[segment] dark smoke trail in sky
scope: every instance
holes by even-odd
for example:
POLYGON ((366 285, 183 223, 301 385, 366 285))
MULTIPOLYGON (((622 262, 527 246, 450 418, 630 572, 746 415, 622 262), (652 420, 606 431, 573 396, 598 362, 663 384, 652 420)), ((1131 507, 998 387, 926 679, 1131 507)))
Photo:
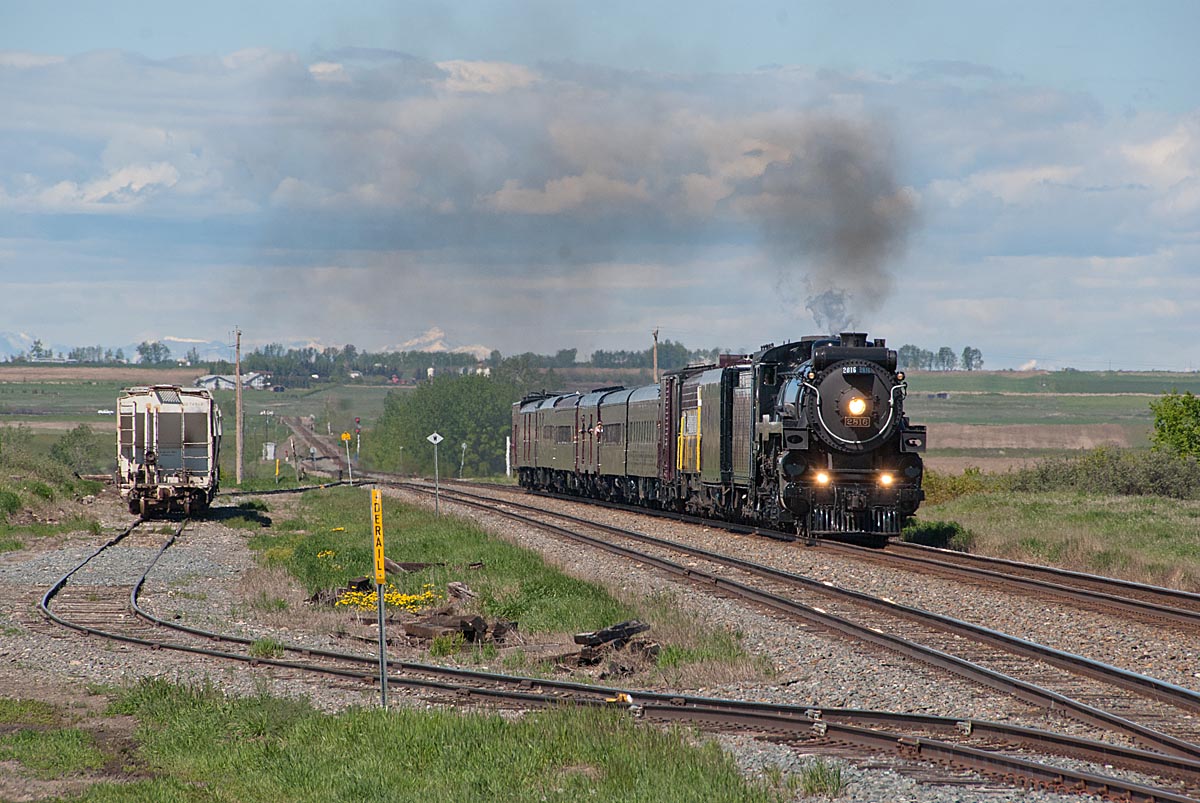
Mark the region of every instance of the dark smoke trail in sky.
POLYGON ((890 144, 875 126, 838 120, 813 121, 788 136, 789 158, 770 163, 756 184, 757 193, 747 206, 762 224, 766 249, 780 272, 779 290, 784 303, 796 308, 801 297, 817 324, 835 335, 878 309, 890 292, 893 279, 887 263, 902 252, 916 217, 914 196, 897 182, 890 144))

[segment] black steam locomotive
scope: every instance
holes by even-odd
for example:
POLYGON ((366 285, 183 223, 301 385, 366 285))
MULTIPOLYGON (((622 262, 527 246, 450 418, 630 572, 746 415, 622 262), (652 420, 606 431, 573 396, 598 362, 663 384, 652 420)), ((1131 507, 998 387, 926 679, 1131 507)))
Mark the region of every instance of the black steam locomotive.
POLYGON ((716 364, 667 372, 658 384, 637 388, 605 388, 587 393, 531 394, 513 407, 512 459, 522 486, 688 512, 712 518, 793 529, 808 540, 833 536, 879 544, 898 532, 925 496, 921 488, 926 427, 911 425, 904 413, 905 376, 897 370, 897 355, 880 338, 870 342, 864 333, 842 333, 840 337, 812 336, 779 346, 767 345, 753 355, 726 355, 716 364))

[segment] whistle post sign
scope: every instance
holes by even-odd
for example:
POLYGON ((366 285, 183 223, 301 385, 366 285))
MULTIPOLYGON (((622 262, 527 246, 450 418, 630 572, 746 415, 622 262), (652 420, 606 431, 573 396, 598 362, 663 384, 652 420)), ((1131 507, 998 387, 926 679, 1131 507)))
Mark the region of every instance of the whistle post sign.
POLYGON ((377 585, 384 585, 386 581, 384 565, 384 539, 381 490, 371 489, 371 502, 373 525, 374 557, 375 579, 377 585))

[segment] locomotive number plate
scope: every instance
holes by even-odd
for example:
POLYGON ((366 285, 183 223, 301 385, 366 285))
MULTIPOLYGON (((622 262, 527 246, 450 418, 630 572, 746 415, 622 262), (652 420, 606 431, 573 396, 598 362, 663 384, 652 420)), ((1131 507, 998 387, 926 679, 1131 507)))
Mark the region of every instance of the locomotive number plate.
POLYGON ((843 418, 844 425, 848 427, 863 428, 870 427, 872 422, 870 416, 858 417, 848 417, 843 418))
POLYGON ((867 366, 842 366, 842 375, 869 374, 873 372, 871 367, 867 366))

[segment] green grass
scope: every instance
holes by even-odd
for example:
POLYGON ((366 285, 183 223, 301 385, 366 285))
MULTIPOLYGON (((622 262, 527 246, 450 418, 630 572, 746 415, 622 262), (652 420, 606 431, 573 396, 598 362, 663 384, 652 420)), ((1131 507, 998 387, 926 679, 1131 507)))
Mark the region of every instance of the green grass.
POLYGON ((92 786, 81 801, 201 800, 274 801, 485 801, 543 800, 548 801, 781 801, 781 794, 743 779, 729 755, 688 731, 639 726, 621 709, 551 709, 508 720, 497 715, 413 710, 353 710, 333 716, 318 713, 305 703, 271 698, 228 699, 209 689, 185 689, 150 680, 126 693, 112 709, 139 719, 137 758, 156 776, 150 780, 92 786))
MULTIPOLYGON (((702 611, 685 610, 674 598, 666 594, 630 600, 617 599, 602 586, 573 578, 546 564, 540 555, 492 537, 470 522, 384 498, 385 549, 388 557, 401 562, 445 563, 410 573, 388 575, 388 580, 400 594, 420 595, 429 586, 443 603, 449 581, 462 581, 479 595, 471 604, 459 607, 462 612, 518 622, 522 633, 573 633, 594 630, 633 618, 652 624, 647 637, 663 646, 656 664, 645 667, 654 682, 703 685, 771 675, 771 666, 746 654, 740 634, 706 624, 702 611)), ((298 516, 249 540, 250 547, 259 551, 262 564, 284 568, 310 593, 344 585, 353 577, 374 575, 369 493, 366 489, 341 487, 307 493, 300 502, 298 516)), ((457 660, 478 662, 489 659, 480 651, 462 651, 462 645, 443 641, 434 645, 433 657, 457 656, 457 660)), ((554 672, 554 666, 544 667, 517 654, 506 654, 501 661, 509 671, 554 672)))
POLYGON ((118 394, 129 385, 123 382, 78 380, 74 381, 27 382, 0 382, 0 420, 7 418, 19 418, 27 420, 34 417, 51 420, 78 421, 93 424, 105 421, 112 422, 112 416, 101 416, 96 413, 97 409, 114 409, 118 394))
POLYGON ((22 548, 28 539, 67 532, 87 530, 98 534, 101 530, 99 521, 71 512, 55 524, 33 521, 24 511, 43 518, 58 517, 63 502, 96 493, 102 487, 100 483, 77 479, 68 467, 33 450, 26 430, 0 427, 0 552, 13 551, 22 548))
POLYGON ((992 491, 973 493, 921 508, 918 520, 952 520, 969 530, 976 539, 972 552, 1058 564, 1078 570, 1200 591, 1200 501, 1150 496, 1125 496, 1061 492, 1046 493, 992 491))
POLYGON ((1034 395, 1022 396, 985 393, 980 395, 951 393, 948 399, 928 398, 927 394, 909 392, 904 409, 913 422, 989 425, 1048 424, 1088 425, 1101 423, 1122 425, 1140 433, 1152 424, 1153 418, 1149 408, 1151 397, 1131 395, 1097 396, 1071 395, 1034 395))
POLYGON ((799 784, 800 789, 808 796, 823 796, 831 799, 839 796, 844 793, 849 784, 849 780, 840 764, 832 761, 816 758, 807 763, 801 772, 799 784))
POLYGON ((69 728, 48 731, 24 729, 0 737, 0 761, 12 760, 18 762, 23 770, 39 778, 55 778, 104 766, 105 756, 95 745, 91 735, 81 730, 69 728))
MULTIPOLYGON (((405 594, 419 594, 427 583, 443 590, 449 581, 465 581, 479 596, 480 611, 487 616, 518 620, 524 632, 580 631, 600 628, 638 615, 635 610, 613 598, 601 587, 569 577, 547 565, 540 556, 491 537, 474 525, 450 516, 437 517, 425 510, 384 499, 385 552, 392 560, 447 564, 417 572, 389 576, 389 581, 405 594), (464 568, 480 561, 484 568, 475 570, 464 568)), ((373 575, 373 547, 368 490, 342 487, 307 493, 302 502, 302 518, 289 525, 304 530, 265 533, 250 540, 250 547, 260 550, 264 563, 285 567, 310 592, 345 584, 350 577, 373 575)))
POLYGON ((57 724, 60 720, 60 715, 57 708, 49 704, 38 700, 22 699, 0 698, 0 724, 20 724, 28 726, 49 726, 57 724))
POLYGON ((969 372, 963 371, 941 372, 908 372, 908 383, 912 394, 945 391, 1000 392, 1049 394, 1114 393, 1142 393, 1157 394, 1175 389, 1200 393, 1200 372, 1182 373, 1160 372, 1087 372, 1066 370, 1025 375, 1014 372, 999 371, 969 372))
POLYGON ((270 638, 263 638, 253 642, 248 649, 248 652, 251 656, 259 658, 280 658, 286 654, 286 649, 285 645, 278 641, 270 638))

